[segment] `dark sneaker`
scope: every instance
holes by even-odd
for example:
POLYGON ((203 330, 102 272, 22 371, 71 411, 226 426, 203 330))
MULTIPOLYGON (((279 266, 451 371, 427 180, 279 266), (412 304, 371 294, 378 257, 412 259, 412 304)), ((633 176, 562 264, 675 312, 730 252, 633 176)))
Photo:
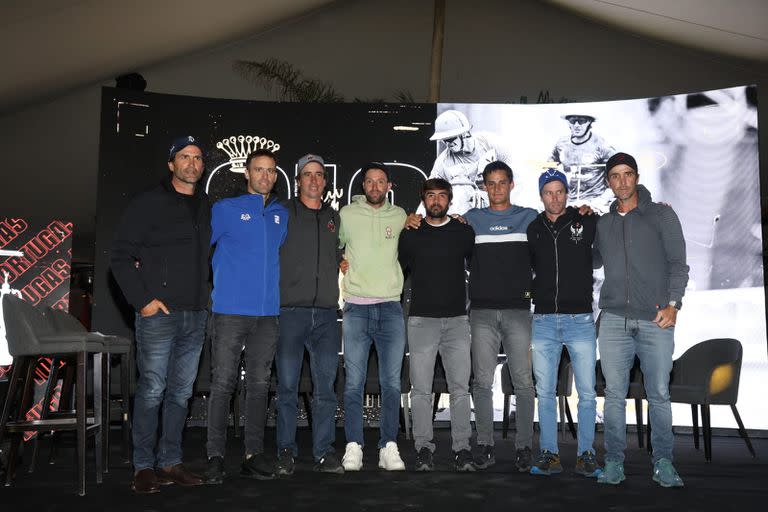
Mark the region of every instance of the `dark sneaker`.
POLYGON ((516 450, 515 466, 518 472, 529 472, 531 468, 532 462, 532 453, 530 447, 524 447, 526 448, 516 450))
POLYGON ((495 463, 494 447, 491 445, 478 445, 478 453, 476 453, 473 459, 473 463, 476 469, 485 469, 494 465, 495 463))
POLYGON ((619 485, 625 479, 623 463, 615 461, 605 461, 605 467, 601 473, 597 476, 597 482, 600 484, 619 485))
POLYGON ((433 455, 431 451, 427 447, 423 447, 417 452, 415 466, 415 471, 422 472, 428 472, 434 469, 433 459, 433 455))
POLYGON ((558 454, 545 450, 539 454, 539 455, 530 468, 530 474, 535 475, 543 475, 548 476, 554 474, 558 474, 562 472, 563 468, 558 454))
POLYGON ((220 456, 209 457, 207 463, 207 467, 203 475, 204 483, 210 485, 217 485, 222 484, 226 475, 224 468, 224 459, 220 456))
POLYGON ((293 474, 295 466, 295 461, 292 450, 288 448, 284 448, 278 455, 276 467, 276 472, 278 476, 289 476, 293 474))
POLYGON ((251 478, 259 480, 271 480, 276 477, 274 467, 274 465, 265 458, 264 454, 259 453, 245 459, 242 464, 240 475, 246 478, 251 478))
POLYGON ((684 485, 683 481, 677 472, 672 463, 669 459, 663 458, 654 463, 653 474, 653 480, 661 486, 666 488, 673 487, 683 487, 684 485))
POLYGON ((476 471, 473 461, 473 457, 470 451, 466 449, 454 453, 454 467, 457 472, 472 472, 476 471))
POLYGON ((334 451, 328 451, 315 465, 313 470, 324 473, 342 474, 344 473, 344 469, 334 451))
POLYGON ((602 471, 602 470, 598 464, 594 453, 590 451, 586 451, 577 457, 575 472, 586 477, 598 477, 602 471))

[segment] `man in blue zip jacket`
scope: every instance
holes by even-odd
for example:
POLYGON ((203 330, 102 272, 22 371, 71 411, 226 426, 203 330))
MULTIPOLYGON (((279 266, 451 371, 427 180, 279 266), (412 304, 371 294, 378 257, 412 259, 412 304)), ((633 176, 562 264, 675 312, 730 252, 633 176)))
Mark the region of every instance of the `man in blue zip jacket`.
POLYGON ((213 261, 214 290, 212 295, 213 327, 211 392, 209 400, 207 440, 208 465, 205 476, 208 484, 221 484, 224 478, 224 458, 230 399, 236 387, 241 352, 245 346, 246 390, 245 425, 245 456, 240 473, 243 477, 267 480, 275 477, 274 465, 263 454, 263 444, 269 384, 278 337, 280 249, 287 235, 288 212, 271 192, 277 178, 276 158, 272 151, 259 149, 247 155, 246 164, 247 194, 219 201, 213 206, 211 244, 216 246, 213 261))
POLYGON ((557 441, 556 390, 562 348, 566 347, 572 363, 578 395, 578 442, 575 473, 590 477, 599 475, 593 446, 596 410, 595 376, 596 348, 595 326, 592 311, 592 246, 596 231, 597 217, 593 215, 580 215, 578 209, 566 207, 568 195, 568 181, 564 173, 551 168, 539 177, 540 196, 545 209, 527 228, 527 236, 535 278, 533 282, 533 300, 535 307, 532 325, 532 361, 539 407, 540 441, 540 453, 531 467, 531 475, 549 475, 562 472, 557 441))

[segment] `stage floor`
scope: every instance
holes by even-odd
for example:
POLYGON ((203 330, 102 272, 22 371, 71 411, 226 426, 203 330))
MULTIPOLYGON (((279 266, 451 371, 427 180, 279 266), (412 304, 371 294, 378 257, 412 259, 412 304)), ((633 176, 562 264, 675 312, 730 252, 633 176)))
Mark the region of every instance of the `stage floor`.
MULTIPOLYGON (((120 462, 119 432, 114 431, 110 470, 101 485, 96 484, 91 461, 88 474, 87 497, 76 497, 73 441, 68 439, 60 450, 57 465, 47 465, 48 441, 43 442, 37 472, 28 475, 26 461, 19 470, 13 487, 0 489, 3 510, 11 510, 10 503, 22 510, 93 510, 128 511, 177 509, 187 512, 284 511, 306 510, 343 512, 381 510, 391 512, 405 510, 522 510, 523 505, 538 510, 640 510, 669 511, 728 510, 749 504, 762 508, 768 500, 768 439, 752 439, 758 458, 752 459, 740 437, 714 437, 713 442, 713 463, 705 463, 703 451, 694 450, 692 436, 679 434, 675 438, 676 466, 685 482, 684 489, 662 489, 651 480, 650 455, 638 448, 635 433, 628 433, 628 448, 625 466, 627 480, 617 487, 597 485, 595 481, 573 474, 576 445, 572 437, 560 441, 560 450, 565 472, 548 478, 514 472, 514 431, 505 441, 496 430, 496 465, 482 472, 457 474, 451 470, 450 430, 442 428, 435 431, 438 446, 435 458, 436 471, 429 473, 388 473, 377 469, 377 430, 367 429, 363 472, 340 475, 326 475, 312 472, 310 431, 305 428, 299 430, 299 446, 304 451, 297 460, 297 472, 289 478, 265 482, 230 477, 223 485, 188 488, 164 486, 158 494, 139 496, 130 491, 131 467, 120 462)), ((188 428, 185 440, 186 463, 192 468, 202 470, 205 464, 205 429, 188 428)), ((242 439, 229 438, 226 466, 228 474, 237 475, 242 454, 242 439)), ((398 443, 407 467, 411 468, 415 457, 412 442, 401 437, 398 443)), ((275 452, 275 430, 269 427, 266 436, 268 453, 275 452)), ((337 446, 340 456, 344 445, 343 429, 337 429, 337 446)), ((599 457, 602 463, 602 433, 595 438, 599 457)), ((30 456, 31 449, 24 451, 24 460, 30 456)))

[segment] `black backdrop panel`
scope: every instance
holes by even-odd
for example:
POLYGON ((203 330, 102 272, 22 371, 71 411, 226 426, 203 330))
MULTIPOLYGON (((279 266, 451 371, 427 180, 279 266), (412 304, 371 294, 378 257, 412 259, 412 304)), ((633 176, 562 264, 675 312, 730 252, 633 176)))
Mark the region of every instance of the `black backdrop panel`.
POLYGON ((102 95, 93 321, 94 330, 132 336, 133 312, 124 299, 109 270, 109 251, 113 236, 123 210, 133 196, 156 185, 169 172, 166 164, 171 140, 177 136, 193 135, 205 145, 207 169, 202 182, 213 199, 244 193, 244 178, 237 171, 239 155, 256 146, 251 140, 258 137, 259 143, 271 147, 277 146, 278 165, 283 171, 275 188, 281 197, 294 197, 293 180, 297 158, 311 151, 325 157, 329 188, 339 208, 348 203, 350 195, 360 193, 360 180, 356 173, 363 164, 371 160, 387 162, 393 172, 394 188, 390 199, 410 212, 418 207, 418 189, 431 169, 436 147, 429 141, 436 112, 436 105, 348 104, 307 104, 241 101, 167 95, 104 88, 102 95))

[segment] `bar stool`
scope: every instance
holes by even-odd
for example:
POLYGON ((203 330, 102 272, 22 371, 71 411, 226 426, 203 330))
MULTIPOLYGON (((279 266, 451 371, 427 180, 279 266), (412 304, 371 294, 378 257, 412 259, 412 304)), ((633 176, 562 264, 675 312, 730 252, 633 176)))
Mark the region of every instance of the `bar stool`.
POLYGON ((55 331, 43 314, 30 304, 12 295, 5 295, 2 302, 9 351, 13 358, 13 370, 0 421, 0 444, 5 435, 11 436, 11 447, 8 457, 8 464, 5 486, 11 485, 15 472, 16 460, 23 433, 29 431, 42 431, 75 430, 77 434, 77 464, 78 494, 82 496, 86 493, 85 476, 87 437, 93 434, 95 443, 96 482, 102 483, 102 383, 101 376, 104 345, 99 339, 91 339, 84 333, 55 331), (76 404, 74 417, 65 417, 52 419, 26 420, 25 415, 32 398, 34 382, 32 377, 35 363, 40 356, 61 355, 76 355, 76 404), (93 354, 93 412, 88 414, 86 399, 87 363, 89 354, 93 354), (9 420, 13 404, 17 404, 16 420, 9 420), (16 393, 21 389, 21 401, 15 401, 16 393))
POLYGON ((63 310, 49 309, 46 313, 56 331, 61 332, 76 332, 87 335, 89 340, 100 341, 104 344, 104 356, 102 360, 102 399, 103 421, 102 437, 104 472, 109 472, 109 436, 111 421, 111 360, 113 355, 118 356, 120 364, 120 403, 121 409, 122 457, 124 462, 130 462, 130 418, 129 414, 130 396, 130 376, 132 371, 131 356, 131 342, 127 338, 93 332, 89 333, 79 320, 63 310))

